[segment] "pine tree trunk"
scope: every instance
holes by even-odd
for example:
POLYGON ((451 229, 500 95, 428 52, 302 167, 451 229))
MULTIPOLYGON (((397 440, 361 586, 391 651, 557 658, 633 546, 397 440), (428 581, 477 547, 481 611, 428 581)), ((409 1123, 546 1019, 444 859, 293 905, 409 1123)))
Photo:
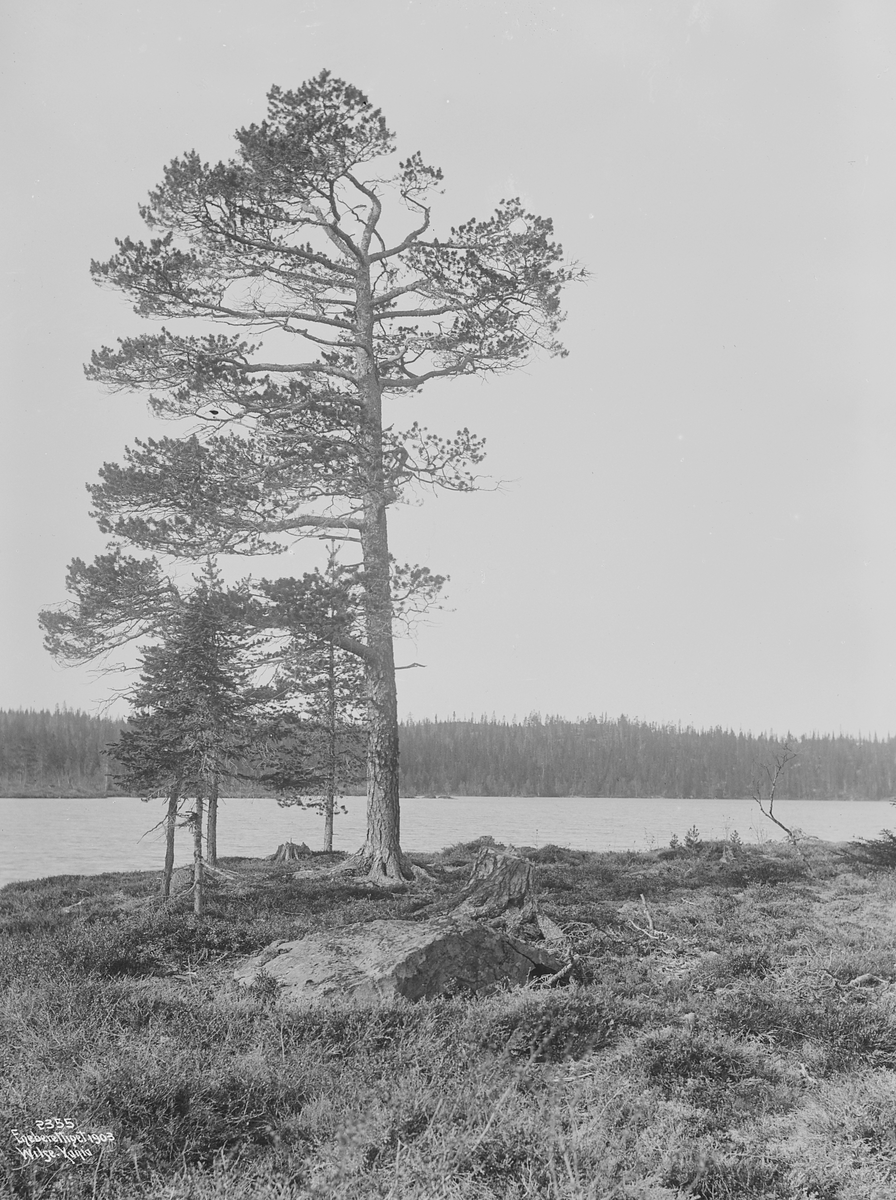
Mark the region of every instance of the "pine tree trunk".
POLYGON ((194 850, 193 881, 194 914, 201 917, 203 911, 203 856, 202 849, 203 815, 204 804, 201 794, 196 796, 193 818, 194 850))
POLYGON ((365 661, 368 732, 367 759, 368 788, 367 795, 367 838, 360 857, 374 882, 414 878, 400 848, 399 771, 399 750, 396 683, 394 663, 389 552, 387 530, 387 486, 383 458, 382 398, 373 355, 373 314, 369 282, 369 268, 359 274, 356 313, 359 346, 356 357, 360 392, 364 406, 363 448, 366 480, 361 537, 364 567, 366 642, 370 655, 365 661))
POLYGON ((333 848, 334 817, 335 801, 335 793, 331 784, 328 790, 325 800, 325 817, 323 847, 325 852, 332 852, 333 848))
POLYGON ((338 781, 338 744, 335 675, 336 671, 334 642, 330 641, 328 653, 328 735, 328 782, 325 800, 324 852, 332 852, 335 799, 338 781))
POLYGON ((219 789, 219 783, 216 777, 211 786, 209 797, 207 820, 206 854, 209 865, 213 867, 217 865, 217 820, 219 789))
POLYGON ((170 895, 175 853, 175 844, 176 822, 180 794, 179 783, 174 785, 169 793, 165 829, 166 840, 162 887, 162 895, 164 899, 168 899, 170 895))
POLYGON ((399 880, 412 877, 405 865, 400 845, 400 817, 398 787, 398 768, 399 758, 396 691, 391 661, 386 669, 368 668, 367 677, 368 699, 368 747, 367 838, 362 854, 372 879, 399 880))
POLYGON ((400 848, 399 759, 397 700, 392 639, 392 621, 388 547, 384 503, 379 508, 362 533, 365 556, 365 580, 367 588, 367 644, 377 657, 374 661, 367 660, 365 676, 367 699, 367 837, 361 859, 374 881, 412 879, 400 848))

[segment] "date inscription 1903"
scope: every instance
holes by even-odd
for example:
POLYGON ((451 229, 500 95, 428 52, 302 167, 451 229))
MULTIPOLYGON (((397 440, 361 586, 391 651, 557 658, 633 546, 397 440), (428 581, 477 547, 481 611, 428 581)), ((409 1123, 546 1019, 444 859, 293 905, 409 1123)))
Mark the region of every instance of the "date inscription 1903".
POLYGON ((98 1129, 86 1130, 79 1128, 71 1118, 51 1117, 35 1121, 31 1130, 12 1128, 11 1133, 14 1144, 24 1163, 69 1161, 75 1163, 91 1162, 102 1149, 111 1147, 114 1142, 114 1135, 110 1129, 98 1129))

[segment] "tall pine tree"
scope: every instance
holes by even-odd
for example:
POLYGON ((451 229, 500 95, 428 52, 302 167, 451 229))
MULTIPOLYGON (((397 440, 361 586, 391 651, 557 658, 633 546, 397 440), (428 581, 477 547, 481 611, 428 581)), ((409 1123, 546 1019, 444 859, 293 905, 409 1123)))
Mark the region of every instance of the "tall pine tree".
POLYGON ((149 242, 120 240, 114 257, 91 267, 96 281, 122 292, 145 318, 199 321, 195 334, 170 328, 126 339, 93 354, 87 375, 115 390, 146 389, 157 415, 188 421, 197 435, 136 443, 123 465, 107 464, 93 496, 101 527, 146 549, 195 557, 221 552, 268 553, 303 535, 322 532, 361 543, 362 636, 344 635, 338 645, 363 663, 367 712, 368 829, 360 859, 376 881, 409 876, 400 848, 398 784, 399 754, 387 512, 409 486, 419 485, 472 490, 483 444, 465 428, 446 440, 415 424, 401 433, 385 408, 390 397, 414 393, 430 381, 503 371, 522 365, 539 349, 559 355, 560 288, 581 273, 565 265, 549 220, 528 213, 517 199, 504 200, 490 218, 468 221, 436 237, 431 231, 431 199, 443 176, 417 153, 390 165, 396 142, 382 115, 359 90, 325 72, 292 91, 271 88, 265 121, 237 131, 237 158, 209 166, 193 151, 171 162, 140 214, 154 235, 149 242), (209 322, 226 332, 208 334, 209 322))

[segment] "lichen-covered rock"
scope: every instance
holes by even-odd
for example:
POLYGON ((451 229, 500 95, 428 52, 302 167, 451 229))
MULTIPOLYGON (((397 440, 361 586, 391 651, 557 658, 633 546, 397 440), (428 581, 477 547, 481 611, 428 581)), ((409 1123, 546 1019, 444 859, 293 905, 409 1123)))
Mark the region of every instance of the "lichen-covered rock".
POLYGON ((556 973, 563 965, 555 954, 467 919, 445 918, 427 922, 380 920, 309 934, 299 940, 275 943, 243 963, 233 977, 243 985, 251 985, 261 974, 273 978, 281 987, 278 995, 282 1001, 303 1004, 334 998, 361 1004, 388 1002, 399 996, 415 1001, 445 995, 487 992, 501 982, 523 984, 533 976, 556 973))

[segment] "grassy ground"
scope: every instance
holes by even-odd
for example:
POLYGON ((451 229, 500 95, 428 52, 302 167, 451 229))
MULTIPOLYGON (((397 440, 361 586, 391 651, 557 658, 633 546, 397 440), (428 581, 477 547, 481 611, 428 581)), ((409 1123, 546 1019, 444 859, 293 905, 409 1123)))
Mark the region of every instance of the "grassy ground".
MULTIPOLYGON (((885 845, 861 863, 822 843, 807 843, 802 857, 788 846, 742 847, 716 843, 643 854, 585 854, 548 847, 534 853, 541 908, 568 932, 582 961, 581 980, 569 989, 513 991, 360 1012, 342 1006, 296 1013, 283 1007, 270 986, 241 992, 229 981, 236 959, 272 940, 358 920, 420 917, 425 893, 373 891, 346 877, 301 877, 256 861, 224 860, 242 882, 212 895, 209 915, 198 922, 178 904, 159 905, 155 873, 53 878, 0 890, 0 1112, 0 1195, 21 1198, 151 1197, 155 1200, 222 1200, 226 1197, 320 1198, 626 1200, 696 1197, 706 1200, 891 1200, 896 1194, 896 870, 896 848, 885 845), (24 1164, 15 1139, 53 1117, 115 1139, 87 1161, 24 1164)), ((473 848, 457 846, 436 859, 436 899, 460 889, 473 848)))

